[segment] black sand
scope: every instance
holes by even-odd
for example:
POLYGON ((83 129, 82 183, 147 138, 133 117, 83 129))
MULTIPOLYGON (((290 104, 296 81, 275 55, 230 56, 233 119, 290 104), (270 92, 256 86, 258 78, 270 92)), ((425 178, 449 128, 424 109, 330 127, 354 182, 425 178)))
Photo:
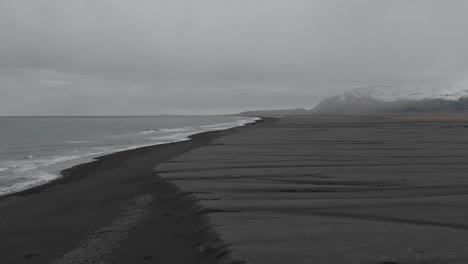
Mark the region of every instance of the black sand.
POLYGON ((197 135, 192 141, 145 148, 108 155, 95 162, 75 167, 66 172, 66 177, 47 186, 0 199, 0 259, 6 263, 230 263, 300 264, 304 263, 325 264, 468 264, 468 125, 464 119, 431 121, 403 120, 393 117, 314 116, 271 119, 243 128, 197 135))
POLYGON ((345 264, 353 263, 366 264, 396 263, 401 264, 467 264, 468 258, 468 123, 458 118, 417 121, 417 117, 410 120, 372 116, 281 117, 276 123, 266 123, 256 129, 244 130, 217 139, 207 146, 181 155, 167 163, 155 167, 162 177, 177 184, 182 191, 193 192, 203 206, 214 213, 208 215, 223 240, 233 245, 229 247, 236 259, 251 263, 280 264, 284 263, 345 264))
POLYGON ((153 171, 154 166, 190 150, 206 145, 214 138, 241 128, 236 128, 229 131, 209 132, 196 135, 189 141, 149 147, 121 152, 101 157, 97 161, 76 166, 63 172, 64 177, 49 184, 15 194, 0 198, 0 263, 10 264, 21 263, 191 263, 227 263, 230 258, 225 246, 212 231, 203 214, 197 213, 200 209, 190 196, 181 194, 174 184, 162 180, 153 171))

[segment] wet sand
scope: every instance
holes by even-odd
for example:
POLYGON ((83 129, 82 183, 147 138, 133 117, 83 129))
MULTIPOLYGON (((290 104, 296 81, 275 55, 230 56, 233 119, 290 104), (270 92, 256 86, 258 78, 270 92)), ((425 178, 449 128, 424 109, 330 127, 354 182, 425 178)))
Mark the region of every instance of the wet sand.
MULTIPOLYGON (((163 180, 154 173, 154 166, 193 149, 206 145, 217 137, 231 133, 239 129, 251 129, 244 127, 223 131, 202 133, 194 136, 188 141, 135 149, 104 156, 93 162, 76 166, 63 172, 64 177, 49 184, 0 198, 0 263, 10 264, 23 263, 50 263, 59 264, 98 263, 102 264, 119 263, 232 263, 225 245, 213 231, 196 201, 180 192, 174 184, 163 180)), ((246 126, 254 127, 256 123, 246 126)))
POLYGON ((406 120, 373 116, 312 116, 308 117, 287 117, 258 125, 256 129, 245 129, 217 138, 205 147, 192 150, 156 167, 157 173, 164 179, 175 184, 184 192, 197 198, 223 241, 229 244, 234 258, 249 263, 282 263, 347 264, 351 263, 396 264, 464 264, 468 262, 468 124, 461 120, 450 121, 406 120))

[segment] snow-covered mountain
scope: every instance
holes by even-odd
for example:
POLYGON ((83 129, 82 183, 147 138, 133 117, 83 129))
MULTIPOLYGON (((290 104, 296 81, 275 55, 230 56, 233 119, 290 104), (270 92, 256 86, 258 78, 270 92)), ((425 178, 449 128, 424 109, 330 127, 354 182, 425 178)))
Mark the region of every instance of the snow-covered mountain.
POLYGON ((314 108, 310 110, 302 109, 269 110, 244 112, 240 115, 264 116, 279 115, 300 115, 323 114, 369 114, 392 113, 417 112, 468 112, 468 81, 453 83, 391 85, 383 85, 360 88, 335 96, 327 98, 321 102, 314 108))
POLYGON ((425 112, 430 111, 437 112, 442 111, 446 112, 457 111, 468 111, 468 82, 461 82, 449 84, 437 84, 385 85, 361 88, 336 96, 325 99, 311 111, 314 113, 370 113, 395 112, 425 112))
POLYGON ((375 99, 387 102, 390 102, 398 100, 415 100, 434 99, 453 100, 457 100, 464 97, 468 97, 468 83, 457 83, 453 84, 423 84, 401 85, 387 85, 368 87, 356 89, 338 96, 342 100, 349 96, 360 97, 372 97, 375 99))

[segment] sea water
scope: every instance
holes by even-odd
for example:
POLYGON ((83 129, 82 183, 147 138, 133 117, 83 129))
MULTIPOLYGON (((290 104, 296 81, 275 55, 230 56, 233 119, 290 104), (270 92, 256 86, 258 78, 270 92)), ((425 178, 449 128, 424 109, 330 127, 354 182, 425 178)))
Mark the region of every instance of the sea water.
POLYGON ((256 118, 228 116, 146 116, 144 117, 0 117, 0 195, 12 193, 46 183, 61 176, 60 171, 71 166, 90 161, 95 157, 114 152, 147 146, 187 140, 190 135, 202 132, 226 129, 254 122, 256 118))

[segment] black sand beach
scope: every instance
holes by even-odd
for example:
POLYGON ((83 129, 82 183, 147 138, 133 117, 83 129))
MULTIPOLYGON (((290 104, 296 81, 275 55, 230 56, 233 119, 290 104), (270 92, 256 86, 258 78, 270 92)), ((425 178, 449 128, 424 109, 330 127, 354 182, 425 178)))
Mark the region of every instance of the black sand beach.
POLYGON ((226 131, 209 132, 195 135, 188 141, 147 147, 106 155, 93 162, 76 166, 63 172, 65 176, 49 184, 0 198, 0 263, 10 264, 21 263, 190 263, 227 263, 229 255, 223 244, 212 231, 203 213, 198 213, 200 209, 190 196, 182 194, 174 184, 162 180, 154 173, 153 166, 167 161, 180 154, 207 144, 216 137, 244 128, 236 128, 226 131))
POLYGON ((193 192, 207 211, 211 210, 210 221, 225 242, 230 244, 234 258, 249 263, 279 264, 283 263, 346 264, 352 263, 367 264, 468 264, 468 162, 468 130, 466 121, 440 118, 432 122, 426 117, 421 122, 415 117, 408 120, 375 116, 310 116, 280 118, 277 122, 264 124, 256 129, 248 129, 216 139, 207 146, 181 155, 167 163, 155 167, 159 175, 179 186, 182 191, 193 192))
POLYGON ((466 121, 423 121, 371 116, 313 116, 276 118, 234 129, 195 135, 191 141, 149 147, 107 155, 94 162, 77 166, 65 171, 65 177, 48 185, 0 199, 0 260, 4 263, 240 263, 389 264, 468 264, 468 176, 468 142, 466 121))

